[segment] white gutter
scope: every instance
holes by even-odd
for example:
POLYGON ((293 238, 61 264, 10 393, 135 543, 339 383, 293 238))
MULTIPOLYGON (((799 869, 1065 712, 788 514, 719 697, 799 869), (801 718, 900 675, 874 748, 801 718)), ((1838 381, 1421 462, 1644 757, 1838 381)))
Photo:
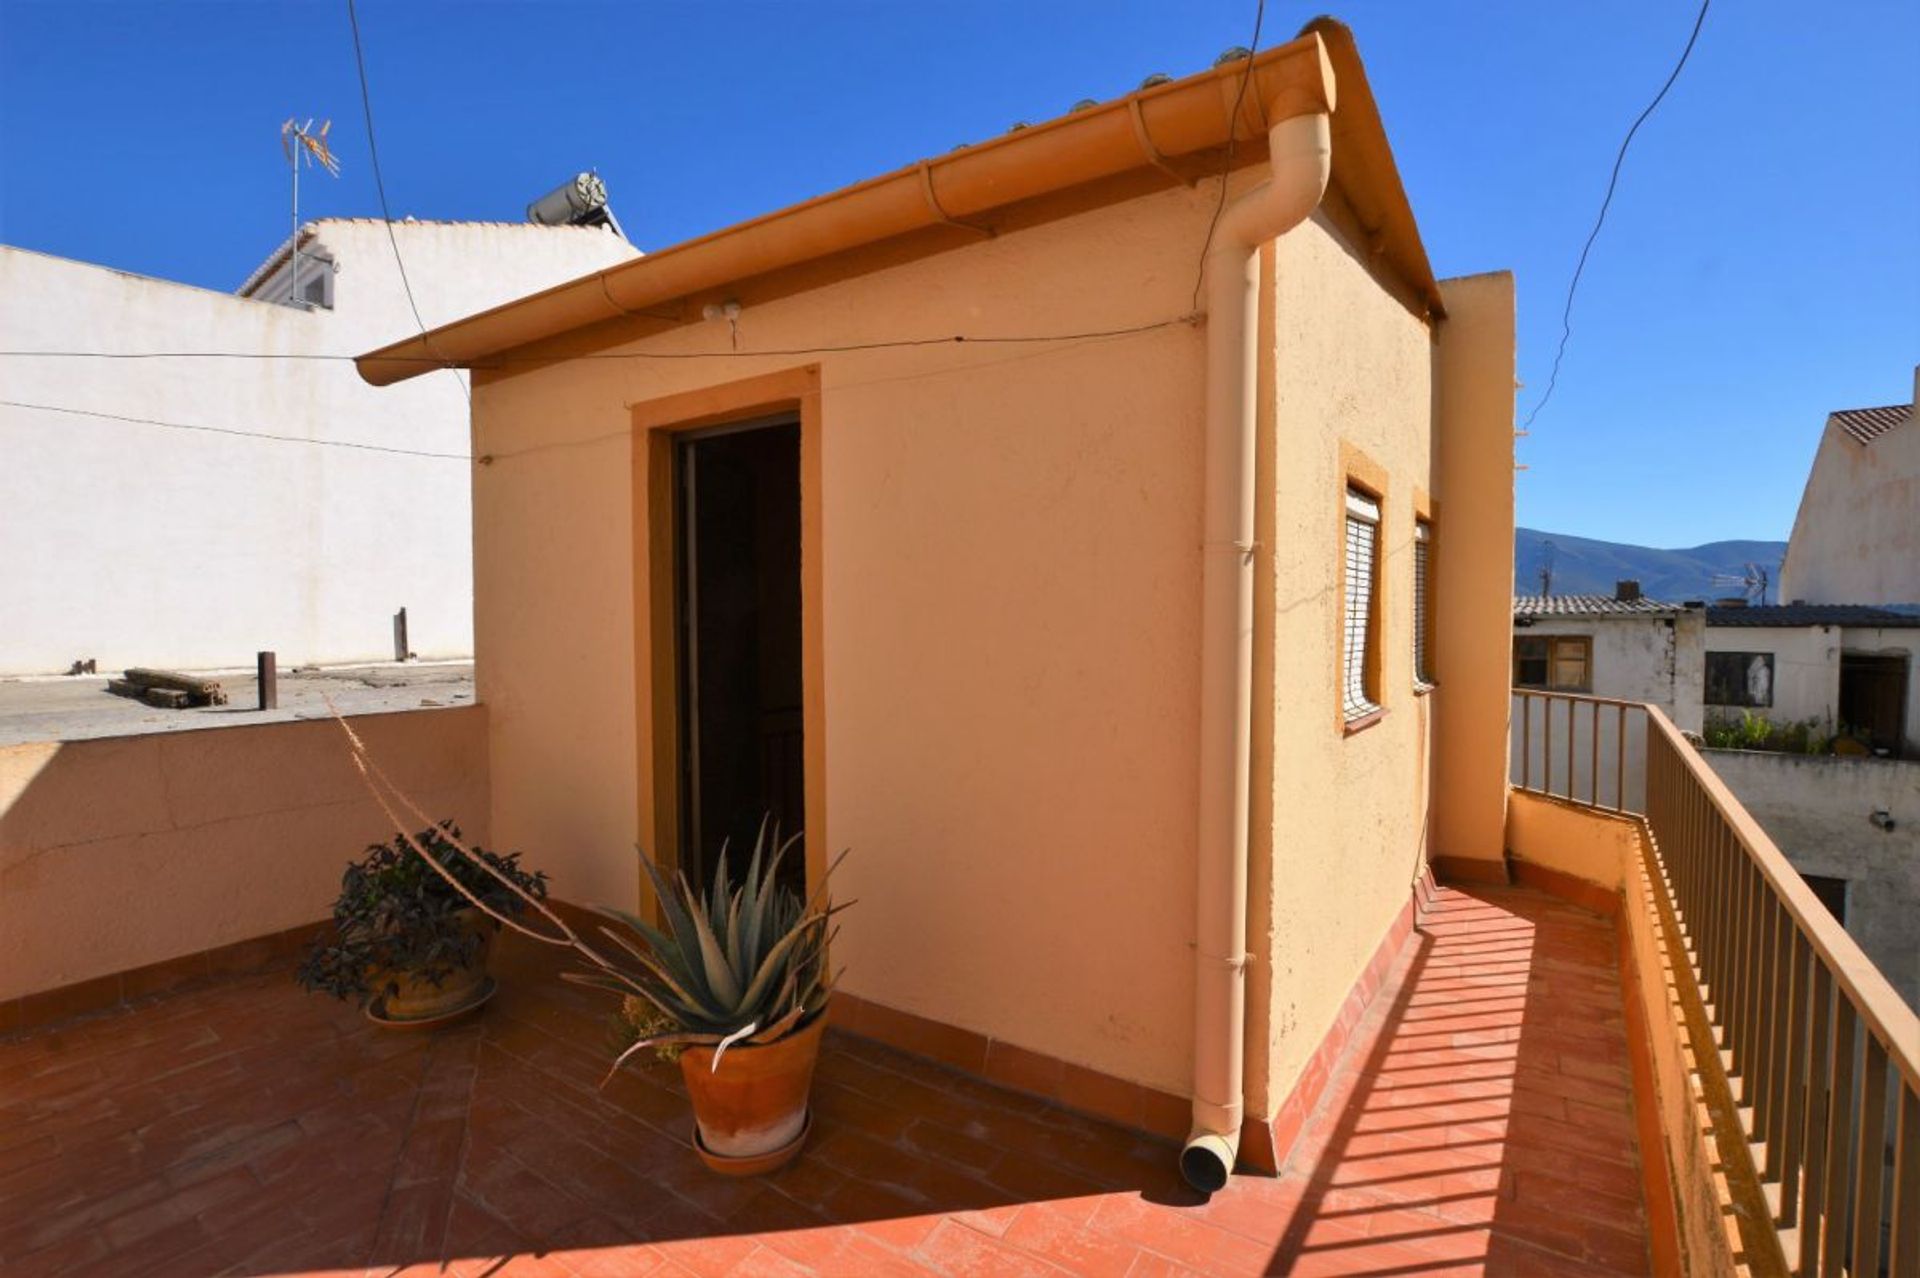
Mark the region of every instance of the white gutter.
POLYGON ((1270 178, 1229 205, 1219 220, 1205 266, 1208 293, 1201 701, 1198 806, 1196 972, 1193 1127, 1180 1159, 1182 1173, 1191 1185, 1208 1193, 1225 1186, 1236 1162, 1244 1113, 1245 989, 1253 631, 1258 249, 1303 221, 1318 206, 1331 174, 1330 120, 1327 114, 1306 114, 1279 121, 1269 130, 1270 178))

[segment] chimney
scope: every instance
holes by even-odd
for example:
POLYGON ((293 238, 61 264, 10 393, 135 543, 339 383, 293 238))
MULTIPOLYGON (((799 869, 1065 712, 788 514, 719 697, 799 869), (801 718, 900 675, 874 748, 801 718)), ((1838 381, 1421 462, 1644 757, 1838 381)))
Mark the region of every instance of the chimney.
POLYGON ((1625 602, 1639 601, 1642 597, 1641 585, 1637 580, 1626 579, 1616 581, 1615 597, 1616 601, 1625 602))

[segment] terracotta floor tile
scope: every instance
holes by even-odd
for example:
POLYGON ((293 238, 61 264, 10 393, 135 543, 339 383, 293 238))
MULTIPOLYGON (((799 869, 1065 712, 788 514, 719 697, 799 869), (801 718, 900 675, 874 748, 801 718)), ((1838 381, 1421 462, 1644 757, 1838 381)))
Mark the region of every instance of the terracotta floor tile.
MULTIPOLYGON (((553 984, 551 956, 503 950, 503 990, 479 1020, 432 1036, 381 1034, 350 1009, 297 995, 277 973, 211 979, 91 1017, 0 1038, 0 1191, 12 1219, 0 1221, 0 1272, 297 1275, 376 1272, 508 1275, 1079 1274, 1119 1278, 1228 1273, 1633 1274, 1647 1269, 1612 924, 1531 892, 1441 890, 1337 1060, 1315 1060, 1328 1082, 1280 1178, 1243 1178, 1205 1201, 1179 1183, 1173 1147, 853 1036, 830 1034, 819 1069, 813 1142, 794 1165, 760 1181, 728 1181, 704 1172, 688 1144, 689 1116, 676 1067, 645 1059, 604 1086, 604 1009, 589 992, 553 984)), ((999 1065, 1009 1078, 1038 1063, 1010 1055, 999 1065)))

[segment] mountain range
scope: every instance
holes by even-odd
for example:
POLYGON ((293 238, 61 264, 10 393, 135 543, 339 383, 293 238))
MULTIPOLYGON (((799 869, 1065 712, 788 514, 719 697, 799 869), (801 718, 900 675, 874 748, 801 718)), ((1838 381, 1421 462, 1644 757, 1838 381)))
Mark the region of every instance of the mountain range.
POLYGON ((1663 549, 1598 540, 1519 527, 1515 536, 1515 593, 1536 594, 1541 592, 1540 570, 1551 558, 1553 594, 1613 593, 1617 580, 1638 579, 1644 596, 1667 601, 1708 600, 1745 593, 1738 584, 1714 583, 1715 576, 1746 577, 1748 564, 1758 565, 1767 575, 1769 587, 1766 603, 1779 602, 1771 587, 1786 549, 1786 542, 1751 540, 1720 541, 1683 549, 1663 549))

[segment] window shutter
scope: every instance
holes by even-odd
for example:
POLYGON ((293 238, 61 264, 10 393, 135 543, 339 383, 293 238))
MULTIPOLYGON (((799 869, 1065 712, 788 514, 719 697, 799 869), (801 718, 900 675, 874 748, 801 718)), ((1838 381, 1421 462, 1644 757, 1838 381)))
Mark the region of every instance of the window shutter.
POLYGON ((1372 635, 1378 531, 1380 512, 1377 500, 1351 488, 1347 491, 1343 655, 1343 714, 1350 721, 1372 713, 1379 708, 1368 685, 1368 668, 1372 635))
POLYGON ((1420 687, 1431 687, 1432 679, 1429 662, 1430 582, 1431 525, 1425 520, 1416 521, 1414 548, 1414 572, 1413 659, 1414 681, 1420 687))

